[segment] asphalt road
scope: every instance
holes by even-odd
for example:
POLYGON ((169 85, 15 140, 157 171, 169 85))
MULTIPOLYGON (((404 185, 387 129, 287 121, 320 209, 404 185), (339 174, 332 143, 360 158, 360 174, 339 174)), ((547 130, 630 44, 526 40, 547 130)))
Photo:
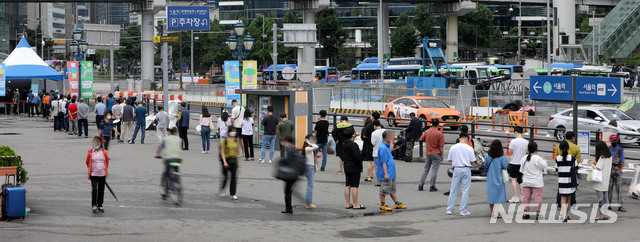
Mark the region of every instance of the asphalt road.
MULTIPOLYGON (((615 225, 601 224, 524 224, 499 222, 490 224, 489 210, 486 204, 486 182, 472 182, 469 200, 472 216, 460 217, 457 208, 453 216, 445 215, 446 197, 441 194, 449 188, 450 179, 446 174, 447 163, 443 164, 438 174, 438 192, 418 192, 416 188, 424 164, 397 161, 398 197, 409 209, 383 215, 379 210, 378 188, 369 183, 362 183, 359 202, 368 208, 361 211, 344 209, 344 176, 337 174, 337 159, 331 155, 326 172, 315 173, 314 203, 320 208, 312 210, 302 207, 306 180, 302 179, 295 188, 293 216, 280 214, 283 207, 283 183, 271 177, 275 165, 241 162, 238 187, 238 201, 216 195, 220 181, 220 167, 215 148, 211 154, 200 154, 200 136, 190 136, 192 150, 185 153, 183 168, 185 191, 185 201, 181 208, 161 199, 159 193, 159 180, 162 169, 160 161, 152 158, 158 143, 153 131, 147 132, 146 144, 131 144, 112 143, 110 150, 111 159, 108 182, 121 200, 117 203, 109 194, 105 194, 105 214, 93 215, 90 206, 90 185, 85 164, 85 156, 90 147, 90 140, 53 132, 51 123, 38 118, 12 118, 0 115, 0 145, 8 145, 22 156, 30 178, 27 184, 27 205, 31 210, 26 221, 0 222, 0 241, 256 241, 301 241, 353 240, 357 239, 380 240, 396 239, 404 241, 454 241, 469 240, 480 241, 517 240, 524 241, 637 240, 636 222, 640 214, 639 202, 625 197, 625 206, 629 212, 619 213, 615 225)), ((590 183, 582 182, 578 194, 579 203, 593 204, 597 199, 590 183)), ((555 203, 556 176, 546 176, 543 203, 555 203)), ((212 147, 217 147, 218 141, 213 139, 212 147)), ((96 132, 93 125, 89 132, 96 132)), ((512 195, 509 187, 506 195, 512 195)), ((591 211, 584 206, 582 211, 591 211)))

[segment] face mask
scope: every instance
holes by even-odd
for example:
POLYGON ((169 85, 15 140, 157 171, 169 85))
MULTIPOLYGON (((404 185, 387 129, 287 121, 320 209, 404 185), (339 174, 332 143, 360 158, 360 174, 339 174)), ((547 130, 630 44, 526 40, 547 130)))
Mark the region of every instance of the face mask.
POLYGON ((101 147, 99 146, 95 146, 94 144, 93 148, 96 150, 97 150, 101 147))
POLYGON ((232 137, 234 137, 238 134, 235 132, 229 132, 229 136, 232 137))
POLYGON ((107 119, 111 119, 111 116, 106 116, 107 119))

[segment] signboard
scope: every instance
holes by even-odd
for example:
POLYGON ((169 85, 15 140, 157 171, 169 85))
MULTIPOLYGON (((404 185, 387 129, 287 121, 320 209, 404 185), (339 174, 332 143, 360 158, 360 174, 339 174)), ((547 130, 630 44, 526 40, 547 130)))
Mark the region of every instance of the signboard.
POLYGON ((67 71, 70 88, 70 94, 73 96, 78 96, 79 92, 79 78, 80 80, 79 72, 79 62, 77 61, 67 61, 67 71))
MULTIPOLYGON (((590 153, 590 132, 578 132, 577 135, 578 145, 580 149, 582 155, 589 155, 590 153)), ((577 161, 580 162, 582 161, 577 161)))
POLYGON ((580 102, 603 103, 613 103, 618 104, 622 102, 622 78, 589 77, 584 77, 578 76, 576 79, 576 100, 580 102))
POLYGON ((39 94, 38 93, 39 88, 39 84, 31 84, 31 89, 30 89, 33 93, 35 95, 39 94))
POLYGON ((621 103, 622 99, 622 78, 588 77, 578 76, 574 77, 570 76, 531 76, 530 85, 530 91, 531 99, 536 100, 561 101, 573 101, 572 93, 573 85, 572 79, 576 77, 576 82, 575 93, 577 102, 598 103, 621 103))
POLYGON ((191 30, 210 30, 210 22, 209 7, 183 6, 168 6, 167 8, 168 30, 172 31, 191 30))
POLYGON ((530 95, 531 99, 536 100, 563 101, 572 101, 572 76, 531 76, 530 83, 530 95))
MULTIPOLYGON (((257 61, 256 61, 246 60, 248 61, 243 61, 243 68, 242 73, 243 71, 242 80, 242 88, 245 89, 257 89, 257 82, 258 78, 257 73, 257 61)), ((246 94, 242 94, 242 102, 241 102, 243 106, 246 106, 246 94)))
POLYGON ((154 36, 154 43, 171 42, 179 42, 179 36, 154 36))
POLYGON ((6 96, 6 82, 5 69, 5 65, 4 63, 0 63, 0 96, 6 96))
POLYGON ((54 40, 54 44, 64 44, 67 42, 64 40, 54 40))
POLYGON ((92 61, 82 61, 80 70, 81 70, 80 80, 81 84, 81 90, 82 98, 92 98, 93 96, 93 65, 92 61))
POLYGON ((225 85, 225 89, 226 103, 228 107, 232 106, 231 104, 232 100, 237 100, 241 102, 241 94, 236 94, 236 90, 240 88, 240 78, 239 61, 224 61, 225 85))
POLYGON ((285 66, 281 72, 282 77, 286 80, 291 80, 295 77, 296 71, 291 67, 287 66, 286 68, 285 66))

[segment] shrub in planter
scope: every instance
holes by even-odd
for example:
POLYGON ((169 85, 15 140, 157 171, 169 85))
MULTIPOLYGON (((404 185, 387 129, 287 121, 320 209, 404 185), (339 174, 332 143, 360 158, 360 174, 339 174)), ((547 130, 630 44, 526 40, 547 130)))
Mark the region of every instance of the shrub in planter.
MULTIPOLYGON (((20 166, 20 159, 16 157, 14 158, 0 158, 0 167, 20 166)), ((16 156, 16 153, 8 146, 0 146, 0 156, 16 156)), ((21 180, 24 185, 28 180, 28 173, 24 167, 22 167, 21 176, 22 174, 21 180)))

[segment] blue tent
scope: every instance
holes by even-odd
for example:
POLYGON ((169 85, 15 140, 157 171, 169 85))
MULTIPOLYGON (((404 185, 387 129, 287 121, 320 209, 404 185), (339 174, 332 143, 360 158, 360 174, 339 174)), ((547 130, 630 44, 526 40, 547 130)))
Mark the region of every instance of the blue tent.
POLYGON ((59 81, 63 81, 64 75, 54 70, 41 59, 33 50, 24 37, 20 41, 18 45, 10 55, 6 59, 3 63, 5 64, 5 75, 7 80, 22 79, 47 79, 59 81))

